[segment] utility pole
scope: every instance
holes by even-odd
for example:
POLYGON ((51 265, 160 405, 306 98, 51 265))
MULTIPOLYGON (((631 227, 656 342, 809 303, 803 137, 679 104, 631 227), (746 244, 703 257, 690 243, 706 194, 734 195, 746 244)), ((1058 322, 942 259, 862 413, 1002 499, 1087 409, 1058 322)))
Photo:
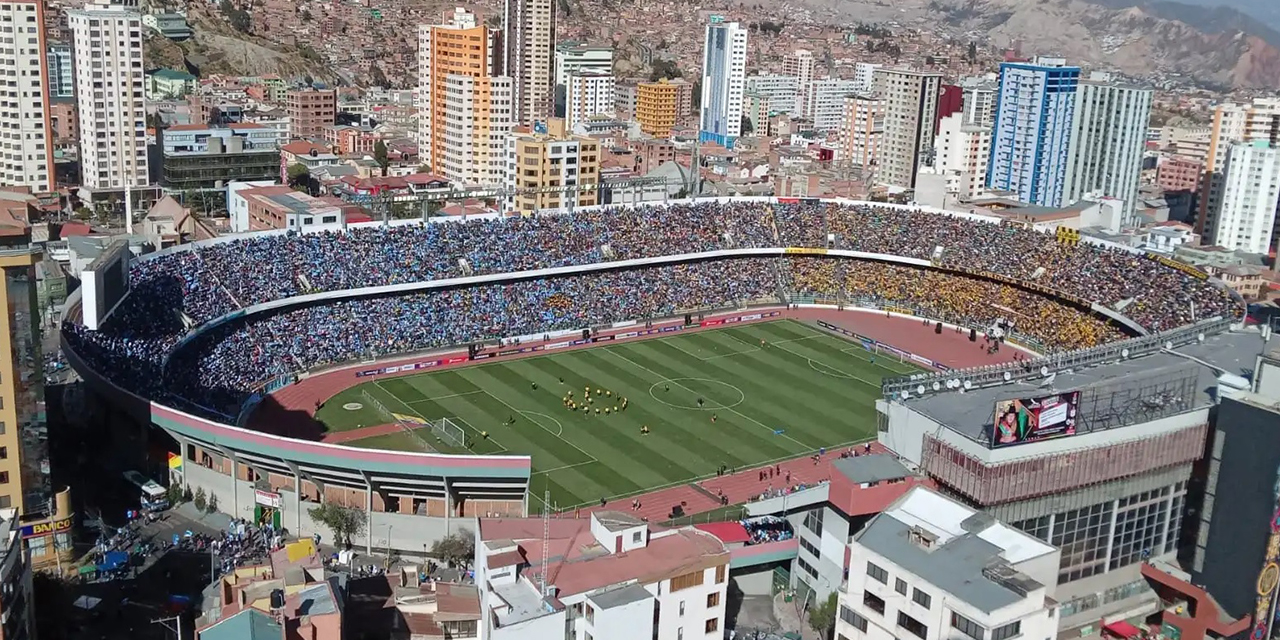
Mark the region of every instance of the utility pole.
POLYGON ((170 617, 152 620, 152 624, 158 624, 162 625, 167 629, 175 633, 178 640, 183 640, 182 630, 182 626, 181 622, 182 618, 181 614, 170 617), (176 626, 170 626, 169 622, 174 622, 176 626))

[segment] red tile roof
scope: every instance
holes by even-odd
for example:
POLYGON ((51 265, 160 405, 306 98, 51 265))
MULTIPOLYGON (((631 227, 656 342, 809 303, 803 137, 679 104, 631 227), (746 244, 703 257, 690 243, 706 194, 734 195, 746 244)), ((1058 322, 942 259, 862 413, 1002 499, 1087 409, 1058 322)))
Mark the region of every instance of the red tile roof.
POLYGON ((744 543, 750 540, 750 536, 744 526, 738 522, 720 522, 694 525, 695 528, 717 537, 723 542, 727 544, 734 543, 744 543))

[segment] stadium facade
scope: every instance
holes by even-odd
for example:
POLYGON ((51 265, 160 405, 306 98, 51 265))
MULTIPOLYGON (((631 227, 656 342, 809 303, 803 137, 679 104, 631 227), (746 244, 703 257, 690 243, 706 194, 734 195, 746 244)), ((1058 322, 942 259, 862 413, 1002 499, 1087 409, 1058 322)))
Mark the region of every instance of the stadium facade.
MULTIPOLYGON (((1181 509, 1192 464, 1203 454, 1211 397, 1203 391, 1216 378, 1202 361, 1221 362, 1235 354, 1251 363, 1260 345, 1227 333, 1231 319, 1220 319, 1195 326, 1005 368, 929 374, 886 384, 881 442, 937 480, 943 488, 1063 549, 1063 583, 1079 583, 1083 592, 1096 593, 1097 576, 1110 581, 1150 555, 1168 554, 1176 548, 1181 509), (990 424, 996 404, 1038 399, 1053 394, 1070 397, 1054 412, 1067 412, 1074 421, 1073 435, 1057 437, 1028 432, 997 444, 990 424)), ((298 372, 269 380, 235 420, 212 420, 124 390, 80 354, 64 332, 63 347, 71 364, 98 393, 140 423, 157 425, 177 443, 172 480, 217 496, 219 507, 239 517, 269 517, 296 534, 325 533, 306 513, 322 500, 365 509, 369 533, 357 544, 410 550, 484 516, 529 514, 529 456, 479 456, 370 450, 304 440, 247 428, 255 409, 312 372, 298 372)), ((291 307, 353 298, 730 257, 820 255, 934 268, 935 260, 830 248, 781 246, 731 249, 333 291, 313 292, 248 306, 193 328, 174 350, 228 322, 291 307)), ((1115 308, 1063 296, 1065 303, 1088 311, 1132 335, 1144 336, 1147 330, 1115 308)), ((798 202, 763 198, 723 200, 772 206, 798 202)), ((397 360, 387 367, 364 364, 357 367, 387 374, 401 366, 397 360)), ((67 320, 77 321, 79 298, 68 304, 67 320)), ((758 312, 737 311, 738 321, 759 319, 758 312)), ((193 248, 189 245, 146 256, 144 260, 193 248)), ((1047 295, 1055 293, 1039 285, 1025 285, 1047 295)), ((1013 408, 1038 410, 1028 401, 1013 408)), ((962 214, 956 219, 991 222, 962 214)))

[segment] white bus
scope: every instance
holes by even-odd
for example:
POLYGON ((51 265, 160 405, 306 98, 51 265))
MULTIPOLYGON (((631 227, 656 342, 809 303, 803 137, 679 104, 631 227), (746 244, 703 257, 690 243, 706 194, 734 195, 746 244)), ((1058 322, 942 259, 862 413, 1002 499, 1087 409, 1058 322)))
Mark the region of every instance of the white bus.
POLYGON ((144 510, 156 512, 168 509, 170 505, 167 496, 167 490, 156 482, 136 471, 127 471, 122 475, 140 490, 140 504, 144 510))

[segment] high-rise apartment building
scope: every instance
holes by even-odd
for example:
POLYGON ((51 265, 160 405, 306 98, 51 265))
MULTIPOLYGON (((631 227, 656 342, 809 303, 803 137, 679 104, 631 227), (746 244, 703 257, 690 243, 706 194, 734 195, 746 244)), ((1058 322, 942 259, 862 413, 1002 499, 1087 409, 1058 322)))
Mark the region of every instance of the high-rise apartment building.
POLYGON ((803 89, 799 95, 799 100, 795 107, 795 111, 807 115, 811 108, 807 105, 807 101, 810 97, 806 88, 810 82, 814 80, 815 58, 810 50, 799 49, 784 57, 783 64, 783 75, 797 78, 799 88, 803 89))
POLYGON ((552 116, 555 74, 555 35, 557 0, 505 0, 504 33, 505 58, 502 72, 512 78, 515 122, 530 126, 536 121, 544 122, 552 116))
POLYGON ((986 186, 990 189, 1013 192, 1019 201, 1042 206, 1062 207, 1066 192, 1066 175, 1069 162, 1070 142, 1081 68, 1066 65, 1063 59, 1041 57, 1030 63, 1001 63, 997 108, 986 186))
POLYGON ((749 91, 744 94, 744 117, 750 121, 752 134, 758 136, 767 135, 770 112, 769 98, 749 91))
POLYGON ((445 23, 441 25, 423 25, 419 27, 419 145, 421 161, 434 173, 464 184, 500 184, 505 176, 506 137, 512 129, 514 81, 498 74, 504 53, 499 32, 481 25, 475 15, 460 8, 445 15, 445 23))
POLYGON ((5 49, 0 57, 0 74, 10 78, 7 88, 0 92, 6 98, 0 101, 0 121, 4 122, 5 134, 0 140, 0 187, 28 187, 37 191, 52 191, 54 187, 53 138, 49 120, 49 92, 43 0, 0 0, 0 33, 4 34, 5 49))
POLYGON ((323 136, 327 127, 333 126, 336 122, 337 104, 337 90, 319 90, 312 88, 289 90, 286 95, 286 112, 289 118, 290 137, 294 139, 309 139, 323 136))
POLYGON ((1074 203, 1092 194, 1115 198, 1123 202, 1122 223, 1132 225, 1146 144, 1153 92, 1150 88, 1111 80, 1106 74, 1093 74, 1090 79, 1079 82, 1070 137, 1063 205, 1074 203))
POLYGON ((671 137, 677 119, 678 95, 678 87, 665 80, 661 80, 657 82, 637 84, 637 95, 636 118, 642 132, 656 138, 666 139, 671 137))
POLYGON ((986 181, 987 163, 989 159, 991 132, 989 128, 966 123, 964 113, 955 113, 941 119, 935 145, 936 152, 934 162, 935 171, 946 176, 948 193, 961 198, 969 198, 981 192, 986 181))
POLYGON ((800 115, 801 94, 801 86, 798 78, 793 75, 754 75, 747 78, 744 93, 754 93, 765 97, 769 100, 770 110, 775 113, 800 115))
POLYGON ((859 62, 854 64, 854 80, 860 93, 868 93, 874 90, 875 78, 875 72, 883 66, 881 64, 873 63, 859 62))
POLYGON ((570 74, 567 79, 566 96, 566 127, 570 132, 576 124, 596 115, 611 115, 615 114, 614 77, 606 72, 582 70, 570 74))
POLYGON ((76 95, 78 104, 81 175, 82 184, 91 191, 118 190, 149 185, 146 137, 144 73, 141 14, 131 8, 116 4, 88 4, 84 9, 67 11, 68 21, 73 37, 76 95))
POLYGON ((536 133, 524 126, 507 137, 507 162, 504 185, 508 191, 507 210, 529 213, 542 209, 554 209, 596 205, 599 201, 599 191, 594 189, 560 192, 556 188, 599 184, 600 142, 590 137, 568 135, 564 121, 558 118, 548 120, 546 133, 536 133))
POLYGON ((1222 168, 1221 190, 1215 217, 1216 223, 1213 244, 1233 250, 1264 254, 1274 248, 1277 204, 1280 200, 1280 149, 1265 141, 1233 143, 1228 150, 1222 168))
POLYGON ((705 32, 700 128, 699 141, 712 141, 730 149, 741 133, 747 52, 747 30, 735 22, 726 22, 714 15, 705 32))
MULTIPOLYGON (((1280 144, 1280 98, 1257 98, 1249 103, 1225 103, 1216 108, 1204 159, 1205 173, 1200 192, 1200 209, 1195 230, 1208 240, 1216 235, 1217 221, 1216 216, 1221 207, 1221 199, 1223 195, 1223 166, 1234 143, 1243 142, 1265 141, 1271 144, 1280 144)), ((1186 149, 1176 149, 1177 153, 1194 156, 1198 155, 1186 149)))
POLYGON ((962 111, 966 125, 973 125, 991 128, 994 124, 999 83, 995 78, 977 77, 963 78, 960 85, 963 92, 962 103, 962 111))
POLYGON ((839 130, 844 114, 845 98, 856 93, 856 83, 852 80, 827 78, 825 79, 811 80, 803 85, 804 116, 810 120, 814 130, 825 132, 839 130))
POLYGON ((677 88, 677 108, 676 112, 677 118, 687 117, 693 115, 693 84, 682 78, 673 78, 669 82, 677 88))
POLYGON ((64 43, 50 43, 47 49, 47 60, 48 80, 50 97, 54 99, 69 99, 75 97, 75 85, 72 48, 70 44, 64 43))
POLYGON ((875 76, 876 91, 884 105, 884 132, 880 148, 879 168, 875 179, 879 183, 906 189, 914 189, 922 155, 932 148, 934 139, 937 103, 941 82, 941 73, 899 69, 878 69, 875 76))
POLYGON ((837 160, 844 166, 862 169, 865 173, 878 164, 879 147, 883 134, 884 121, 883 102, 877 96, 865 94, 855 94, 844 99, 843 114, 838 135, 837 160))
POLYGON ((598 72, 611 76, 613 72, 613 48, 608 46, 599 46, 576 43, 562 43, 555 49, 555 84, 567 87, 569 76, 575 73, 584 72, 598 72))

